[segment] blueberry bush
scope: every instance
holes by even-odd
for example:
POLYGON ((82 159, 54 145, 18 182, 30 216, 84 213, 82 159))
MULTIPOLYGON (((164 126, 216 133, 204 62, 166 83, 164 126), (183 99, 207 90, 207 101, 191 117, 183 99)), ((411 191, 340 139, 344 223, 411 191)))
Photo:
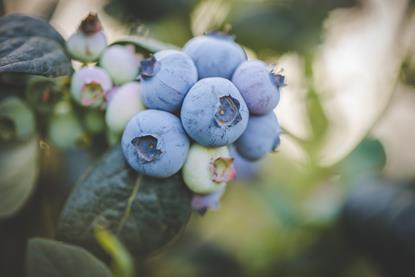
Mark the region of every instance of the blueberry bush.
MULTIPOLYGON (((334 8, 359 7, 353 0, 322 1, 317 5, 305 0, 258 3, 251 1, 241 4, 237 1, 138 1, 110 0, 100 14, 90 13, 73 25, 73 33, 65 39, 46 19, 28 15, 8 13, 0 18, 0 276, 311 276, 375 276, 378 271, 389 276, 411 272, 410 256, 414 251, 411 225, 403 229, 398 228, 403 221, 409 221, 414 202, 411 182, 386 179, 382 174, 387 158, 383 144, 372 136, 373 122, 346 155, 331 164, 323 164, 320 159, 329 131, 336 123, 324 107, 314 63, 322 40, 323 22, 334 8), (278 113, 291 79, 277 63, 286 53, 295 53, 301 59, 300 74, 304 76, 303 112, 308 122, 308 136, 298 136, 280 124, 278 113), (126 35, 111 41, 100 16, 125 24, 126 35), (294 143, 304 157, 296 160, 280 150, 285 144, 294 143), (391 258, 385 247, 403 252, 391 258), (407 203, 395 200, 408 194, 407 203), (373 258, 375 266, 365 260, 361 256, 373 258)), ((411 86, 413 69, 409 50, 404 49, 398 60, 398 74, 393 76, 393 82, 411 86)), ((401 23, 403 29, 409 21, 409 11, 401 23)), ((5 14, 4 1, 0 1, 0 14, 5 14)))

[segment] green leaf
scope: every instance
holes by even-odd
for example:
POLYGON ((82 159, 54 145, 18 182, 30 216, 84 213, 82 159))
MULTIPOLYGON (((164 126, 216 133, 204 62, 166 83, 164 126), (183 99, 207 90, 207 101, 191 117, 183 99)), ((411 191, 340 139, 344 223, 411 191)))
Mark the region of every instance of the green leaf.
POLYGON ((109 15, 120 21, 131 25, 135 22, 158 22, 163 18, 176 15, 187 18, 193 6, 198 1, 194 0, 158 0, 156 1, 138 0, 133 1, 129 0, 109 0, 104 8, 105 12, 109 15))
POLYGON ((323 23, 330 11, 336 8, 349 7, 354 6, 358 2, 354 0, 320 0, 316 5, 316 1, 302 0, 278 1, 263 1, 248 1, 243 6, 237 1, 228 1, 233 3, 230 13, 224 22, 228 23, 232 25, 232 31, 236 36, 238 42, 247 46, 261 55, 271 57, 275 56, 275 53, 294 52, 307 53, 320 43, 323 29, 323 23))
POLYGON ((352 183, 356 180, 360 179, 364 177, 376 175, 380 173, 386 164, 387 159, 385 150, 381 142, 377 139, 369 137, 360 142, 352 152, 339 164, 343 178, 349 183, 352 183))
POLYGON ((135 46, 137 52, 142 53, 147 55, 153 53, 163 50, 170 49, 178 50, 179 48, 177 46, 170 44, 161 42, 155 39, 147 37, 141 36, 127 36, 113 43, 114 44, 130 44, 135 46))
POLYGON ((21 209, 28 199, 32 192, 36 182, 39 172, 39 156, 38 141, 37 137, 34 137, 26 142, 16 143, 6 143, 0 144, 0 219, 12 216, 21 209))
POLYGON ((75 276, 79 277, 100 276, 112 276, 112 275, 108 268, 100 261, 88 252, 82 248, 55 241, 37 238, 34 238, 29 240, 27 248, 27 256, 26 261, 28 277, 56 277, 71 277, 75 276))
POLYGON ((23 73, 36 75, 55 76, 68 75, 72 73, 72 68, 71 61, 65 50, 65 41, 55 29, 45 21, 28 16, 18 15, 8 15, 0 18, 0 73, 7 72, 23 73))
POLYGON ((120 146, 117 145, 107 153, 92 171, 88 172, 76 187, 70 196, 61 215, 58 227, 58 239, 82 246, 99 256, 103 256, 103 251, 96 241, 94 234, 95 228, 100 227, 104 228, 115 234, 118 238, 128 249, 133 256, 139 256, 148 255, 171 241, 183 228, 189 220, 191 212, 191 194, 184 184, 180 174, 175 175, 169 178, 159 179, 139 175, 129 167, 124 158, 120 146))

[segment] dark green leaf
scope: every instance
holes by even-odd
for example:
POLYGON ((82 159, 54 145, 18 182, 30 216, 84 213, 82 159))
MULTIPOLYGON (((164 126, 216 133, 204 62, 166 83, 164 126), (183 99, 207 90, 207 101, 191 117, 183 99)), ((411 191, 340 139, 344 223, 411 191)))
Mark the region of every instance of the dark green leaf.
POLYGON ((101 256, 103 252, 94 236, 94 228, 102 227, 115 234, 134 256, 146 255, 163 246, 173 239, 183 228, 190 218, 191 208, 190 209, 191 194, 182 181, 180 173, 164 180, 148 177, 141 177, 126 164, 120 146, 116 146, 103 157, 96 167, 85 176, 71 194, 62 213, 58 227, 58 238, 64 241, 83 246, 92 252, 101 256))
POLYGON ((109 15, 114 17, 122 22, 127 23, 141 21, 155 21, 167 16, 178 15, 187 17, 192 7, 197 1, 193 0, 155 0, 151 1, 145 0, 112 0, 105 6, 105 10, 109 15))
POLYGON ((49 76, 71 75, 72 69, 71 61, 65 51, 64 40, 54 28, 45 21, 27 16, 17 15, 8 15, 0 18, 0 73, 5 72, 25 73, 29 74, 49 76))
POLYGON ((139 36, 128 36, 126 37, 121 39, 113 43, 114 44, 130 44, 135 46, 136 47, 136 51, 140 53, 147 54, 155 53, 155 52, 167 49, 176 49, 174 50, 180 49, 176 46, 171 44, 161 42, 155 39, 147 37, 139 36))
POLYGON ((29 240, 27 251, 27 272, 29 277, 71 277, 75 276, 79 277, 102 276, 112 276, 112 275, 108 268, 100 261, 88 252, 80 247, 70 245, 60 242, 37 238, 29 240))

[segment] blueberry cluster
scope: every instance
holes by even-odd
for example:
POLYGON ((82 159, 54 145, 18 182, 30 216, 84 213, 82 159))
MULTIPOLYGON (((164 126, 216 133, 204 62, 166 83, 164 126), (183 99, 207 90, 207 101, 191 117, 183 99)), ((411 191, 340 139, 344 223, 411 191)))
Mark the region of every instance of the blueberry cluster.
POLYGON ((278 147, 280 140, 280 129, 274 110, 279 101, 280 89, 284 82, 284 76, 275 73, 264 62, 257 60, 247 60, 245 52, 234 40, 231 36, 217 32, 196 37, 187 42, 182 51, 174 50, 162 50, 148 58, 140 60, 129 46, 112 45, 106 48, 106 40, 102 38, 102 31, 96 19, 87 18, 76 33, 68 41, 68 50, 77 59, 86 62, 99 61, 99 65, 83 67, 72 76, 71 91, 74 99, 84 106, 106 107, 106 122, 109 128, 115 132, 122 132, 121 143, 124 155, 130 166, 142 174, 155 177, 164 178, 171 176, 181 171, 186 185, 199 196, 194 198, 194 206, 199 207, 206 206, 206 201, 212 203, 222 195, 227 182, 233 179, 236 173, 233 166, 233 159, 228 148, 232 147, 242 157, 251 161, 258 160, 278 147))
POLYGON ((140 85, 137 79, 139 73, 140 61, 140 57, 136 55, 134 47, 118 45, 107 46, 107 40, 97 16, 93 14, 89 14, 81 23, 77 31, 67 39, 67 50, 75 60, 81 61, 83 65, 79 70, 74 73, 71 79, 70 91, 73 99, 81 105, 85 107, 101 109, 105 109, 105 122, 111 132, 115 134, 122 133, 129 119, 144 108, 140 96, 140 85))

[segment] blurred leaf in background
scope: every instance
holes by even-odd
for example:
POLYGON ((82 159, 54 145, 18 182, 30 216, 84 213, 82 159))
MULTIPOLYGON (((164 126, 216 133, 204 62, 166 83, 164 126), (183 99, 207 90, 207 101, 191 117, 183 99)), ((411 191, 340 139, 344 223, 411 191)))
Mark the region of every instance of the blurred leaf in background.
POLYGON ((29 239, 27 250, 26 264, 27 276, 32 277, 41 277, 82 276, 88 277, 95 276, 110 277, 112 275, 108 268, 100 261, 88 252, 82 248, 51 240, 37 238, 29 239))
POLYGON ((273 1, 269 0, 263 1, 246 1, 231 1, 232 7, 229 14, 223 23, 229 23, 232 27, 232 31, 237 37, 238 42, 257 52, 260 57, 271 54, 272 55, 295 51, 303 53, 311 53, 317 44, 321 42, 323 22, 330 11, 337 8, 353 6, 357 4, 357 0, 327 0, 313 1, 303 0, 273 1))
POLYGON ((188 15, 192 7, 198 0, 155 0, 151 1, 141 0, 111 0, 105 8, 107 13, 115 17, 122 22, 130 23, 134 21, 156 21, 162 19, 163 17, 170 16, 175 14, 184 16, 188 15))
POLYGON ((344 207, 341 217, 341 221, 343 229, 352 245, 364 253, 381 268, 385 276, 413 276, 415 272, 412 258, 415 254, 415 226, 413 219, 415 212, 415 189, 413 181, 397 181, 382 177, 368 177, 361 179, 357 182, 344 207))
POLYGON ((0 101, 0 218, 10 217, 16 213, 25 203, 29 197, 36 183, 39 172, 39 156, 38 141, 35 129, 34 115, 25 103, 16 97, 8 97, 0 101))
POLYGON ((111 0, 105 7, 106 13, 129 26, 133 34, 137 32, 140 36, 142 31, 151 33, 151 36, 180 46, 191 36, 190 27, 190 19, 189 15, 192 9, 199 0, 154 0, 150 1, 144 0, 111 0))

